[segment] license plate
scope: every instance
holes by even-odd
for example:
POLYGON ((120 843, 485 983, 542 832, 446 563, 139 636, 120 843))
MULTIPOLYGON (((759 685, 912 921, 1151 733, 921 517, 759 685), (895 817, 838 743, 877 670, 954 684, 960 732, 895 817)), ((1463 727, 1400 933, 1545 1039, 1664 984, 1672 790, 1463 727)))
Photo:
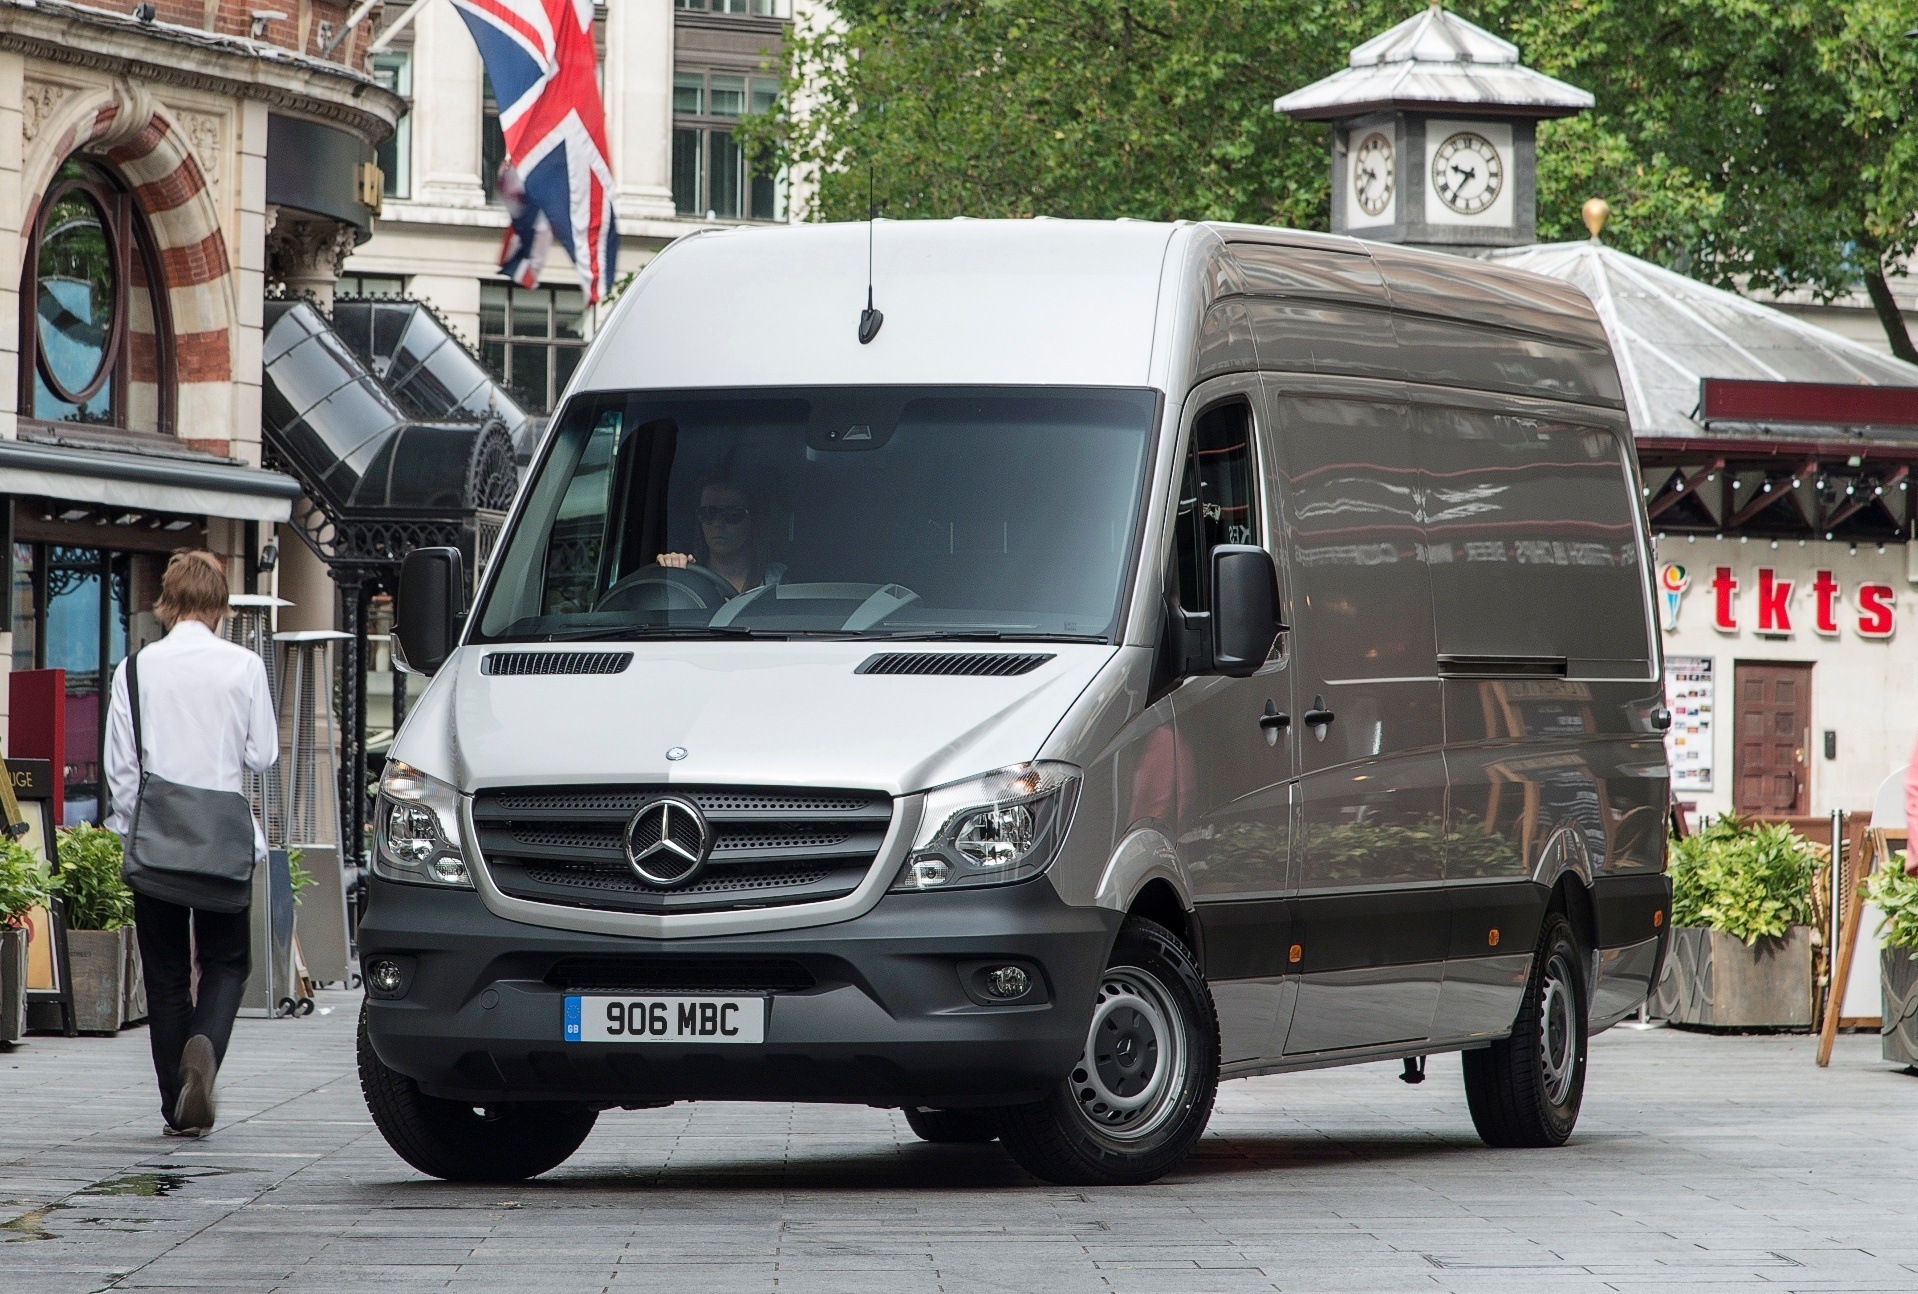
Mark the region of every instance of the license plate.
POLYGON ((653 996, 570 995, 565 998, 564 1039, 568 1042, 758 1044, 764 1041, 768 1001, 765 997, 653 996))

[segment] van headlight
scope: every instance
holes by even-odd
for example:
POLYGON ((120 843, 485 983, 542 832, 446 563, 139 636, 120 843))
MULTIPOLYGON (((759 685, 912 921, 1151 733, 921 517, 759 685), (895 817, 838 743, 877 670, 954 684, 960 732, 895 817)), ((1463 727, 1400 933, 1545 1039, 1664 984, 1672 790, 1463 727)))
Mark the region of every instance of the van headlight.
POLYGON ((403 763, 389 759, 380 781, 375 824, 374 871, 385 879, 471 888, 472 883, 462 849, 458 791, 452 786, 403 763))
POLYGON ((891 888, 895 893, 1007 884, 1037 876, 1049 866, 1066 834, 1079 787, 1080 769, 1062 762, 1040 760, 929 790, 914 848, 891 888))

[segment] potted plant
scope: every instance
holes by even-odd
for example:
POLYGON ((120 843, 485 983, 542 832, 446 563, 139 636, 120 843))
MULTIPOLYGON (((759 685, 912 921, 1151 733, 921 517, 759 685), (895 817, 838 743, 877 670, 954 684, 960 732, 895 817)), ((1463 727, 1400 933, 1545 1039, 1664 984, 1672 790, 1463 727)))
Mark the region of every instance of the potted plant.
POLYGON ((1752 823, 1729 815, 1670 845, 1670 871, 1673 885, 1672 940, 1659 997, 1672 1023, 1734 1029, 1809 1028, 1812 1022, 1814 884, 1823 863, 1815 846, 1784 824, 1752 823))
POLYGON ((83 824, 58 832, 60 868, 53 882, 64 902, 77 1025, 81 1032, 114 1033, 133 1018, 144 1018, 144 992, 139 980, 139 963, 133 935, 133 899, 121 876, 121 848, 118 836, 105 828, 83 824))
POLYGON ((46 864, 12 838, 0 842, 0 1043, 12 1043, 22 1036, 25 1028, 27 965, 27 913, 49 901, 49 879, 46 864))
POLYGON ((1889 864, 1874 872, 1867 882, 1867 898, 1884 913, 1881 925, 1882 1054, 1884 1059, 1909 1067, 1918 1067, 1918 879, 1906 874, 1906 852, 1900 851, 1889 864))

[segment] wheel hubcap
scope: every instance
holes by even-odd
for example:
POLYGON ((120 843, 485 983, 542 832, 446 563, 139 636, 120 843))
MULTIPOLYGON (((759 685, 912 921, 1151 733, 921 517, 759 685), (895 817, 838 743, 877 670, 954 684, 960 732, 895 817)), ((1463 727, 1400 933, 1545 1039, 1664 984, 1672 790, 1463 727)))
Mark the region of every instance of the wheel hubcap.
POLYGON ((1134 967, 1116 967, 1105 972, 1083 1054, 1070 1079, 1077 1107, 1087 1120, 1106 1135, 1125 1141, 1146 1136, 1164 1124, 1175 1112, 1187 1065, 1187 1047, 1174 1000, 1161 982, 1149 973, 1134 967))
POLYGON ((1569 1097, 1576 1077, 1580 1046, 1572 968, 1562 954, 1555 954, 1548 964, 1543 986, 1540 1016, 1542 1065, 1545 1079, 1545 1095, 1553 1106, 1563 1106, 1569 1097))

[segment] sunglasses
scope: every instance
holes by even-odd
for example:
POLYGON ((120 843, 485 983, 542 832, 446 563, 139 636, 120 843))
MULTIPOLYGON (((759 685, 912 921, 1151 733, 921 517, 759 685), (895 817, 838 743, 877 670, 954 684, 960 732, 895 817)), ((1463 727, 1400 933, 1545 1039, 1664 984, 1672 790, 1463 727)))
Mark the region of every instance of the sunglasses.
POLYGON ((696 508, 696 516, 702 524, 711 525, 715 524, 740 525, 746 522, 750 514, 750 509, 742 505, 701 505, 696 508))

